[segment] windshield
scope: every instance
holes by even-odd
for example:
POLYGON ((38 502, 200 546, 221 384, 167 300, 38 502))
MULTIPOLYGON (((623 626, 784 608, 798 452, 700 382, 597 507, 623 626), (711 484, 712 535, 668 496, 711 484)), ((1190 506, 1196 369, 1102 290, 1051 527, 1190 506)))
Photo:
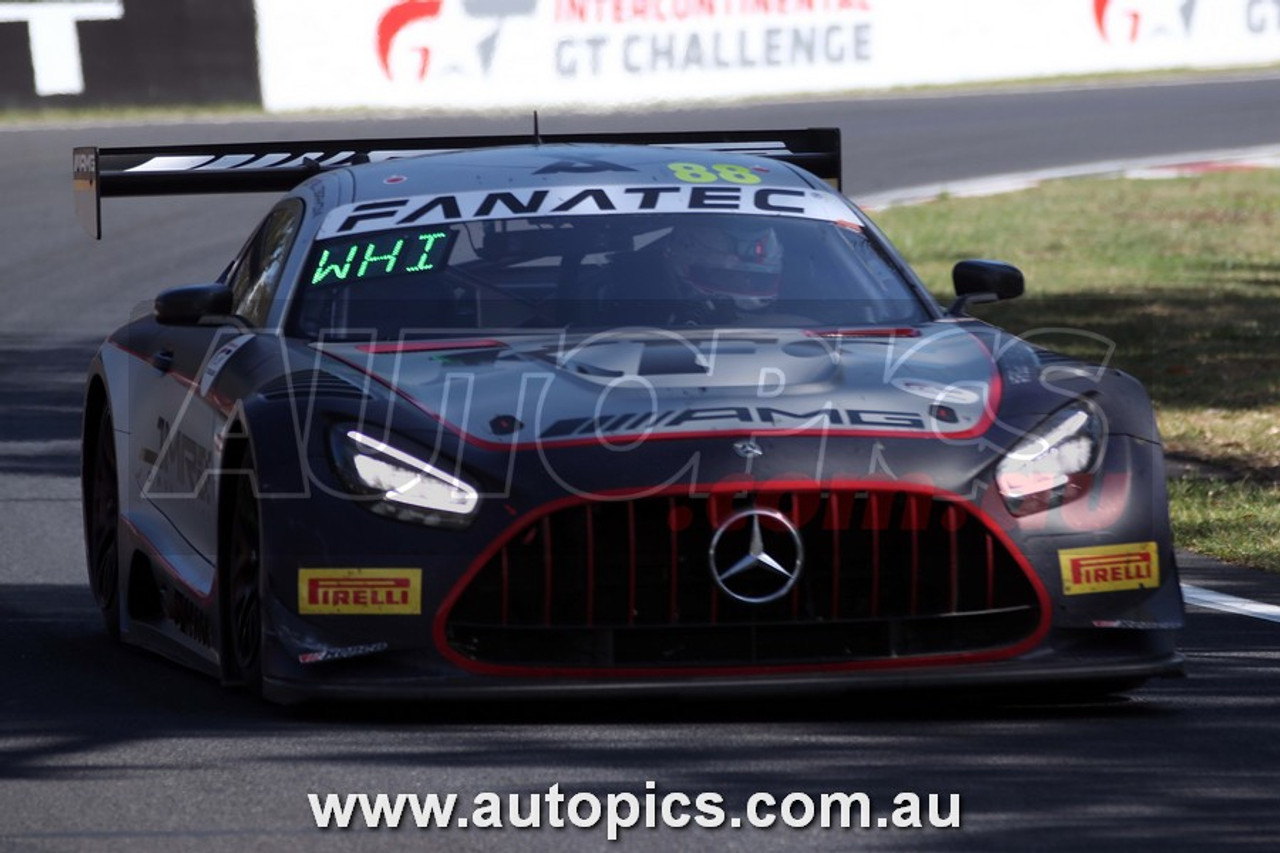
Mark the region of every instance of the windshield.
POLYGON ((917 323, 930 318, 922 299, 880 252, 858 223, 762 215, 688 213, 490 219, 348 235, 316 242, 303 269, 294 310, 294 331, 308 338, 356 336, 395 340, 415 335, 475 330, 580 329, 586 331, 623 327, 828 328, 917 323))

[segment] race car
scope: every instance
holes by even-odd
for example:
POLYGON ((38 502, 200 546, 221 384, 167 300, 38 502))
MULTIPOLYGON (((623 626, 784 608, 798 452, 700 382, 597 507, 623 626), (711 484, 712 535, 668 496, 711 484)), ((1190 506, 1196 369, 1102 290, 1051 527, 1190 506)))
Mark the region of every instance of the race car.
POLYGON ((160 291, 151 313, 111 333, 92 360, 84 393, 82 482, 89 582, 109 633, 282 703, 336 697, 378 699, 516 695, 736 694, 952 687, 1114 691, 1183 671, 1174 637, 1184 618, 1167 510, 1161 441, 1146 392, 1125 372, 1040 348, 969 316, 968 305, 1021 295, 1024 276, 1010 264, 976 258, 954 266, 955 303, 943 309, 867 215, 842 193, 839 132, 799 130, 362 140, 74 150, 76 207, 92 236, 100 237, 102 197, 240 191, 283 193, 216 281, 160 291))

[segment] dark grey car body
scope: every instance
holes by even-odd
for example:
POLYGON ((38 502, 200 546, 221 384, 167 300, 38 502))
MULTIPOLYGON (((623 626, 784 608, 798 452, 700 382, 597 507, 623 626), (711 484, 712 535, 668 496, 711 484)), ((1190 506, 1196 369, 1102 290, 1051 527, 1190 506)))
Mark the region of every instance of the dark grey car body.
MULTIPOLYGON (((90 578, 112 633, 282 701, 322 696, 393 697, 537 692, 730 691, 1055 683, 1114 688, 1182 670, 1173 641, 1183 613, 1167 513, 1161 444, 1146 392, 1122 371, 1053 354, 963 314, 942 311, 869 219, 826 181, 840 177, 831 132, 620 140, 460 140, 453 152, 449 140, 343 145, 77 150, 77 180, 95 232, 101 195, 291 187, 216 283, 164 292, 154 314, 113 332, 93 361, 86 390, 84 483, 90 578), (758 226, 783 248, 767 298, 674 297, 659 279, 669 230, 718 223, 758 226)), ((979 261, 957 272, 965 299, 1012 296, 1022 280, 1010 267, 979 261)))

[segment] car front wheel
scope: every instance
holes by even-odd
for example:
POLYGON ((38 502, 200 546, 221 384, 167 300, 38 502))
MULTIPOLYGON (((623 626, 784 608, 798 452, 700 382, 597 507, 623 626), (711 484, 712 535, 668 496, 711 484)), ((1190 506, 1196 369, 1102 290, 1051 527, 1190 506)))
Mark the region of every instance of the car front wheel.
POLYGON ((262 644, 261 545, 259 508, 251 474, 243 474, 236 477, 229 509, 231 515, 227 538, 226 589, 226 623, 229 652, 234 665, 236 678, 254 693, 261 693, 262 675, 261 650, 262 644))
POLYGON ((113 423, 110 412, 104 410, 97 424, 90 443, 86 449, 84 509, 86 530, 86 553, 90 588, 103 617, 107 631, 113 637, 118 637, 120 632, 119 579, 119 497, 113 423))

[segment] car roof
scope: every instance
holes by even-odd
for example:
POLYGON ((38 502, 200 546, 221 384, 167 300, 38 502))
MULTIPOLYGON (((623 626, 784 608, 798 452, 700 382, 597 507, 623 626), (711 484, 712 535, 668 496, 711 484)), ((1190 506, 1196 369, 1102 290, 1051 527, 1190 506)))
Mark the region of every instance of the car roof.
POLYGON ((766 182, 770 185, 806 189, 826 185, 781 160, 732 152, 638 145, 563 144, 535 145, 531 144, 441 152, 348 167, 354 186, 354 201, 399 197, 417 192, 457 192, 552 186, 597 186, 719 182, 728 185, 766 182))

